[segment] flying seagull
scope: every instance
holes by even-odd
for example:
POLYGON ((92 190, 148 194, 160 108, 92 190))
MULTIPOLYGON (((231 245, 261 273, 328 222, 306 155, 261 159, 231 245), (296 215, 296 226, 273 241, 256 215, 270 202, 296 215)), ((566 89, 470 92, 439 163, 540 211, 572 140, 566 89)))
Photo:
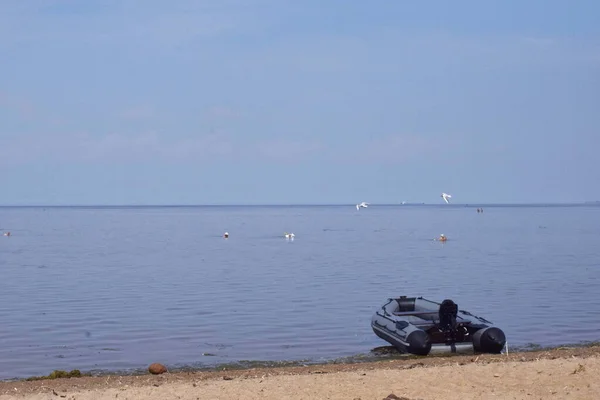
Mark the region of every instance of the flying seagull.
POLYGON ((446 203, 449 203, 449 200, 448 199, 452 197, 451 195, 446 193, 442 193, 441 196, 446 203))
POLYGON ((370 203, 363 202, 361 203, 356 205, 356 209, 359 210, 361 208, 367 208, 369 204, 370 203))

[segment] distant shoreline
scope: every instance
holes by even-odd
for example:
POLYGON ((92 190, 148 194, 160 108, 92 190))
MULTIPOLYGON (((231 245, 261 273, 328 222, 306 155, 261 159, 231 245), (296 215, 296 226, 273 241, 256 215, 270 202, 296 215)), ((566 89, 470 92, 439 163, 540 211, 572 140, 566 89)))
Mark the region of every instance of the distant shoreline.
MULTIPOLYGON (((354 207, 354 203, 340 204, 327 204, 307 203, 305 204, 71 204, 56 204, 52 205, 36 204, 0 204, 0 208, 191 208, 246 207, 250 208, 281 207, 354 207)), ((371 206, 380 207, 439 207, 452 208, 475 207, 494 207, 498 208, 505 207, 564 207, 587 206, 600 206, 600 201, 585 201, 587 202, 567 203, 453 203, 449 204, 429 203, 407 203, 403 204, 399 203, 370 203, 371 206)))

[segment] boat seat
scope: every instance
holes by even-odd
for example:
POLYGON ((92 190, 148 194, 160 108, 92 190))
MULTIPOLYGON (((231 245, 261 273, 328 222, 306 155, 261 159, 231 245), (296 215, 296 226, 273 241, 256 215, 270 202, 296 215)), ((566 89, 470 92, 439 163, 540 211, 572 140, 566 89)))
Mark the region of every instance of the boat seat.
MULTIPOLYGON (((432 327, 434 326, 438 326, 438 323, 433 321, 423 321, 421 322, 410 322, 411 324, 416 326, 419 327, 428 326, 432 327)), ((465 326, 469 325, 473 322, 471 321, 459 321, 461 322, 457 322, 457 326, 465 326)))

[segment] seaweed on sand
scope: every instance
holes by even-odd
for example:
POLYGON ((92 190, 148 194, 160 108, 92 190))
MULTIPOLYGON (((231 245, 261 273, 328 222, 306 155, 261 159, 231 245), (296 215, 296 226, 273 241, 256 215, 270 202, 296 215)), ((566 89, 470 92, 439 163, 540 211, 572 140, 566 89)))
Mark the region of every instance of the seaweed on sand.
POLYGON ((61 370, 56 370, 52 371, 49 375, 45 376, 38 376, 30 377, 25 380, 29 381, 42 380, 49 379, 70 378, 74 378, 86 376, 91 376, 88 374, 82 374, 80 370, 75 369, 68 372, 61 370))

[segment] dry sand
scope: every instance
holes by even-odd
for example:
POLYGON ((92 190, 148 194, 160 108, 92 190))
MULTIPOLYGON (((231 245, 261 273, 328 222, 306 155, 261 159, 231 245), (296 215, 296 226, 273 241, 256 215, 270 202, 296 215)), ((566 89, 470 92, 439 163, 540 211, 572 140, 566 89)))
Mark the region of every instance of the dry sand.
POLYGON ((112 376, 89 377, 35 381, 0 382, 0 400, 19 399, 69 399, 80 400, 103 399, 191 399, 348 399, 425 399, 461 400, 469 399, 600 399, 600 347, 555 349, 547 351, 516 353, 508 355, 493 355, 437 357, 364 363, 316 365, 303 367, 262 368, 225 371, 168 373, 162 375, 112 376))

